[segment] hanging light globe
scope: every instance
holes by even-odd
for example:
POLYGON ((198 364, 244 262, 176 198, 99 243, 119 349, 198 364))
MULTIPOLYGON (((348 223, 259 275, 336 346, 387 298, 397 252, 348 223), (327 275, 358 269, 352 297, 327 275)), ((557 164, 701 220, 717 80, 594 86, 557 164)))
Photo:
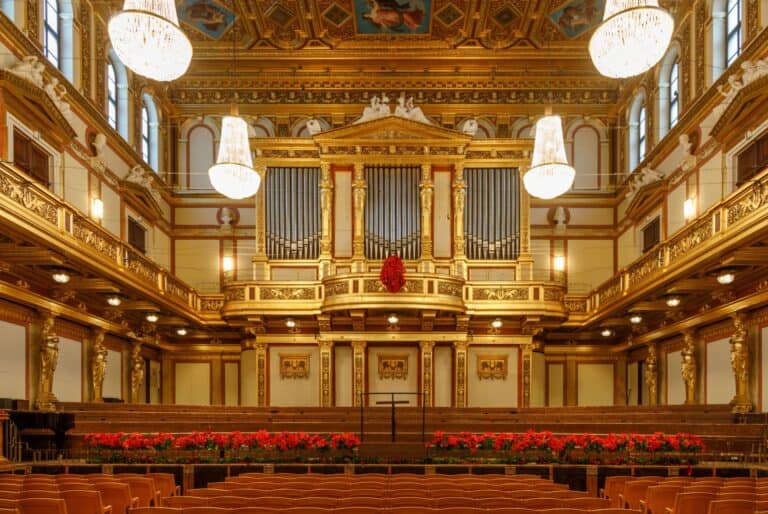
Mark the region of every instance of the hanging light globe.
POLYGON ((159 81, 171 81, 183 75, 189 66, 192 56, 192 47, 190 41, 180 28, 174 0, 125 0, 122 11, 110 19, 108 29, 111 44, 122 63, 134 72, 145 77, 159 81))
POLYGON ((208 173, 210 181, 215 190, 231 199, 242 199, 255 195, 259 188, 262 177, 253 168, 251 153, 248 138, 248 128, 246 122, 238 116, 232 115, 223 117, 221 135, 216 164, 209 168, 208 173))
POLYGON ((536 125, 534 148, 531 166, 523 178, 525 188, 530 195, 543 199, 552 199, 568 191, 572 186, 575 176, 575 169, 568 164, 564 145, 561 118, 555 115, 549 115, 541 118, 536 125))
POLYGON ((665 53, 670 43, 675 22, 669 12, 659 6, 658 0, 606 0, 603 20, 591 37, 589 44, 589 52, 596 68, 602 75, 612 78, 627 78, 643 73, 658 63, 665 53))

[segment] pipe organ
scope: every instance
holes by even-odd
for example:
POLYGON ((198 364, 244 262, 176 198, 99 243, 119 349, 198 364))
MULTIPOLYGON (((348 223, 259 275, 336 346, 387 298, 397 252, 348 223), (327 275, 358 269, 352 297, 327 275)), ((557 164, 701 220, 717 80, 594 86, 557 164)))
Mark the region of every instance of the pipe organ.
POLYGON ((489 260, 516 260, 520 250, 520 182, 517 168, 465 168, 464 179, 466 183, 466 206, 464 211, 465 243, 465 251, 468 259, 489 260))
POLYGON ((270 167, 267 172, 265 186, 266 220, 266 251, 269 259, 318 259, 320 252, 321 221, 320 198, 320 168, 280 167, 270 167))

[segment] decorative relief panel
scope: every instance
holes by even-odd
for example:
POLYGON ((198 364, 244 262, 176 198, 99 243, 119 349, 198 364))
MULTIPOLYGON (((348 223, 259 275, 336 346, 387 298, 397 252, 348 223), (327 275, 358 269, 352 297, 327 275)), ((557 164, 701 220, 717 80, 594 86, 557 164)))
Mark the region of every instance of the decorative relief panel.
POLYGON ((440 281, 442 282, 438 282, 438 286, 437 290, 438 294, 447 295, 456 297, 461 298, 463 290, 462 286, 456 283, 450 282, 444 282, 440 281))
POLYGON ((703 222, 698 224, 691 229, 686 231, 684 235, 670 243, 668 252, 670 264, 697 246, 711 237, 713 233, 712 218, 708 218, 703 222))
POLYGON ((768 202, 768 194, 764 183, 760 184, 756 184, 749 190, 747 194, 741 196, 733 204, 728 207, 727 214, 728 225, 732 225, 764 205, 768 202))
POLYGON ((271 288, 267 287, 260 288, 260 299, 265 300, 315 300, 315 292, 314 288, 308 287, 275 287, 271 288))
POLYGON ((473 290, 473 294, 472 296, 474 300, 529 300, 529 289, 521 287, 498 287, 496 288, 477 288, 473 290))
POLYGON ((224 295, 224 301, 245 301, 245 287, 230 287, 225 290, 224 295))
POLYGON ((344 281, 336 281, 325 285, 324 289, 326 298, 349 293, 349 286, 348 282, 344 281))
POLYGON ((57 224, 58 218, 56 206, 50 202, 28 185, 15 180, 7 176, 0 176, 0 192, 18 204, 40 216, 50 223, 57 224))
POLYGON ((304 354, 299 355, 295 354, 279 354, 279 366, 281 379, 305 379, 309 378, 310 372, 310 354, 304 354))
POLYGON ((119 253, 119 246, 113 241, 97 233, 88 226, 88 225, 78 218, 73 219, 72 234, 75 238, 81 241, 101 254, 109 258, 110 260, 117 261, 119 253))
POLYGON ((506 380, 508 373, 508 355, 504 354, 505 355, 477 355, 477 373, 479 379, 498 380, 506 380))
POLYGON ((408 354, 379 354, 378 359, 378 374, 380 379, 387 380, 403 380, 407 379, 408 373, 408 354))

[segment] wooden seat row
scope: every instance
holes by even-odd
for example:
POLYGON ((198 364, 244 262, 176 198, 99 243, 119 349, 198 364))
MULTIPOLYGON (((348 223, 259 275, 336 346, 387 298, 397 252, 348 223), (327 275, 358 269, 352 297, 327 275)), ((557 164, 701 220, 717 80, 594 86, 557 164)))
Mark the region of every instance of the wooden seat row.
MULTIPOLYGON (((178 508, 169 507, 132 509, 129 514, 277 514, 281 513, 292 514, 448 514, 489 514, 488 510, 467 507, 463 508, 437 509, 427 508, 416 509, 402 508, 380 509, 362 507, 354 509, 330 509, 308 508, 274 509, 250 506, 229 508, 225 507, 205 505, 207 506, 190 506, 178 508)), ((640 514, 640 511, 614 508, 600 508, 596 509, 565 507, 508 507, 493 510, 493 514, 636 514, 640 514)))

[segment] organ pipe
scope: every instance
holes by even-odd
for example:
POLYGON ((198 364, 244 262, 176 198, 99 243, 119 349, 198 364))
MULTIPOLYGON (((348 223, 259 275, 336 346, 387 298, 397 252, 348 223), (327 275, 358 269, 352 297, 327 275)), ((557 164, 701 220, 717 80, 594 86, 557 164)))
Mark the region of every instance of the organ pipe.
POLYGON ((469 168, 464 170, 464 178, 466 185, 466 206, 464 210, 465 252, 468 258, 480 260, 517 259, 520 249, 519 183, 517 170, 513 168, 469 168))
POLYGON ((320 168, 309 168, 280 167, 270 168, 265 184, 267 257, 271 259, 315 259, 319 257, 320 247, 321 214, 319 201, 320 189, 320 168))

